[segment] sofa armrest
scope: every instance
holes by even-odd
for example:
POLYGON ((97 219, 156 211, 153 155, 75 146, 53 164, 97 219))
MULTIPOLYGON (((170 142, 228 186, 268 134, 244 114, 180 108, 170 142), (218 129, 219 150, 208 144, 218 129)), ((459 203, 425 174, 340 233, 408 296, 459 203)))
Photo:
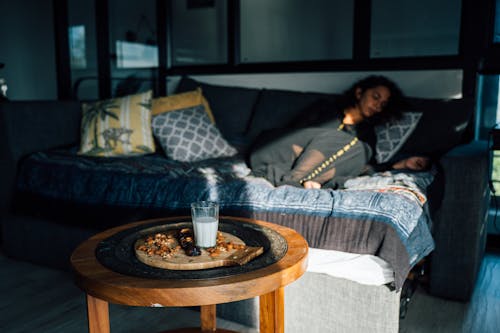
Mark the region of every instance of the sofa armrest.
POLYGON ((433 234, 436 246, 431 258, 430 277, 430 292, 434 295, 442 297, 464 301, 469 300, 475 284, 477 275, 484 253, 487 229, 486 225, 490 191, 489 187, 490 157, 487 142, 483 141, 474 141, 468 144, 457 146, 442 157, 439 162, 442 169, 444 189, 441 205, 436 211, 433 217, 433 234))
POLYGON ((0 219, 9 208, 19 160, 31 153, 52 148, 76 144, 79 139, 81 112, 80 102, 74 101, 13 101, 0 103, 0 185, 0 219))

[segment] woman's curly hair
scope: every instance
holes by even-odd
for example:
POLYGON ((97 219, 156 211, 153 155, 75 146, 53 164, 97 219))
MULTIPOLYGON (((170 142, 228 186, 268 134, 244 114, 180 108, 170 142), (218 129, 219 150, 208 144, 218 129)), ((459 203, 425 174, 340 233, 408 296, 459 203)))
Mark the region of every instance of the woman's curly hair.
POLYGON ((385 120, 390 117, 399 117, 401 113, 401 108, 404 103, 404 95, 396 83, 384 76, 378 75, 371 75, 356 82, 348 89, 345 91, 340 99, 341 107, 344 109, 356 106, 358 102, 356 92, 359 87, 362 93, 369 89, 379 86, 383 86, 389 89, 390 93, 390 97, 388 102, 383 111, 373 116, 370 120, 374 122, 385 120))

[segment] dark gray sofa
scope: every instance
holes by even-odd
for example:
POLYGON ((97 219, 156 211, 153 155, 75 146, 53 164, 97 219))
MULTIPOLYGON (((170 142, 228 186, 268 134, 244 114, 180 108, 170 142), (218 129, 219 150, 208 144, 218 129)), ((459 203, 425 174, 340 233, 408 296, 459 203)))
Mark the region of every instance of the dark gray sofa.
POLYGON ((484 142, 472 142, 466 145, 459 145, 441 158, 440 162, 443 169, 442 178, 437 181, 443 182, 443 199, 439 208, 434 215, 434 224, 433 235, 436 243, 436 247, 431 257, 430 282, 430 291, 433 295, 463 301, 468 301, 475 287, 476 277, 481 264, 485 249, 487 232, 487 217, 490 200, 490 191, 488 186, 489 158, 485 151, 488 145, 484 142))
MULTIPOLYGON (((466 142, 463 130, 457 132, 454 128, 472 118, 472 102, 464 100, 454 101, 411 99, 412 111, 424 112, 421 123, 401 150, 404 154, 419 153, 435 154, 442 172, 434 183, 430 197, 434 225, 433 232, 437 247, 430 257, 430 290, 434 295, 465 301, 470 297, 485 246, 486 229, 485 224, 489 194, 487 182, 488 178, 488 152, 485 142, 466 142)), ((4 253, 11 257, 60 268, 67 268, 69 255, 76 245, 103 228, 95 225, 88 227, 52 220, 32 212, 28 215, 20 211, 12 212, 17 167, 24 157, 33 152, 77 144, 79 140, 80 112, 80 103, 76 101, 26 101, 0 103, 0 137, 2 144, 0 148, 0 173, 1 177, 0 210, 2 245, 4 253)), ((266 129, 282 127, 286 119, 292 119, 319 98, 335 98, 330 95, 287 91, 215 86, 186 79, 180 82, 178 91, 187 91, 200 85, 211 106, 219 128, 229 141, 244 153, 259 133, 266 129)), ((128 212, 119 222, 123 223, 145 217, 139 213, 128 212)))

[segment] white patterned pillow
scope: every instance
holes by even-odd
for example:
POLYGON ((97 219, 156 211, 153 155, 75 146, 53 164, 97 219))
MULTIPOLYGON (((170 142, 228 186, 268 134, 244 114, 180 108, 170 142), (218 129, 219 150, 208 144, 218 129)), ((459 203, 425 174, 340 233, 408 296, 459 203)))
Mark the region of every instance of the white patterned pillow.
POLYGON ((392 120, 380 125, 375 126, 375 132, 377 140, 376 147, 376 153, 375 158, 378 163, 383 163, 389 161, 397 152, 415 129, 423 113, 415 112, 403 112, 401 118, 392 120))
POLYGON ((152 124, 153 132, 168 157, 178 161, 191 162, 212 158, 235 155, 238 151, 228 143, 222 136, 219 130, 210 120, 203 105, 197 105, 197 106, 165 112, 157 115, 153 117, 152 124))

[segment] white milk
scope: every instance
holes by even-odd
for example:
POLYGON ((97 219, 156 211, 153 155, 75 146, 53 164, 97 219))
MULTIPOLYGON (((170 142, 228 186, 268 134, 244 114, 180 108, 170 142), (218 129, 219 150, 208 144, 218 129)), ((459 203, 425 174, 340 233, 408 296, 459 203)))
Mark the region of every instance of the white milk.
POLYGON ((195 242, 196 246, 207 248, 208 247, 212 247, 216 245, 216 241, 218 226, 218 219, 208 216, 201 217, 196 217, 193 221, 193 225, 195 242))

